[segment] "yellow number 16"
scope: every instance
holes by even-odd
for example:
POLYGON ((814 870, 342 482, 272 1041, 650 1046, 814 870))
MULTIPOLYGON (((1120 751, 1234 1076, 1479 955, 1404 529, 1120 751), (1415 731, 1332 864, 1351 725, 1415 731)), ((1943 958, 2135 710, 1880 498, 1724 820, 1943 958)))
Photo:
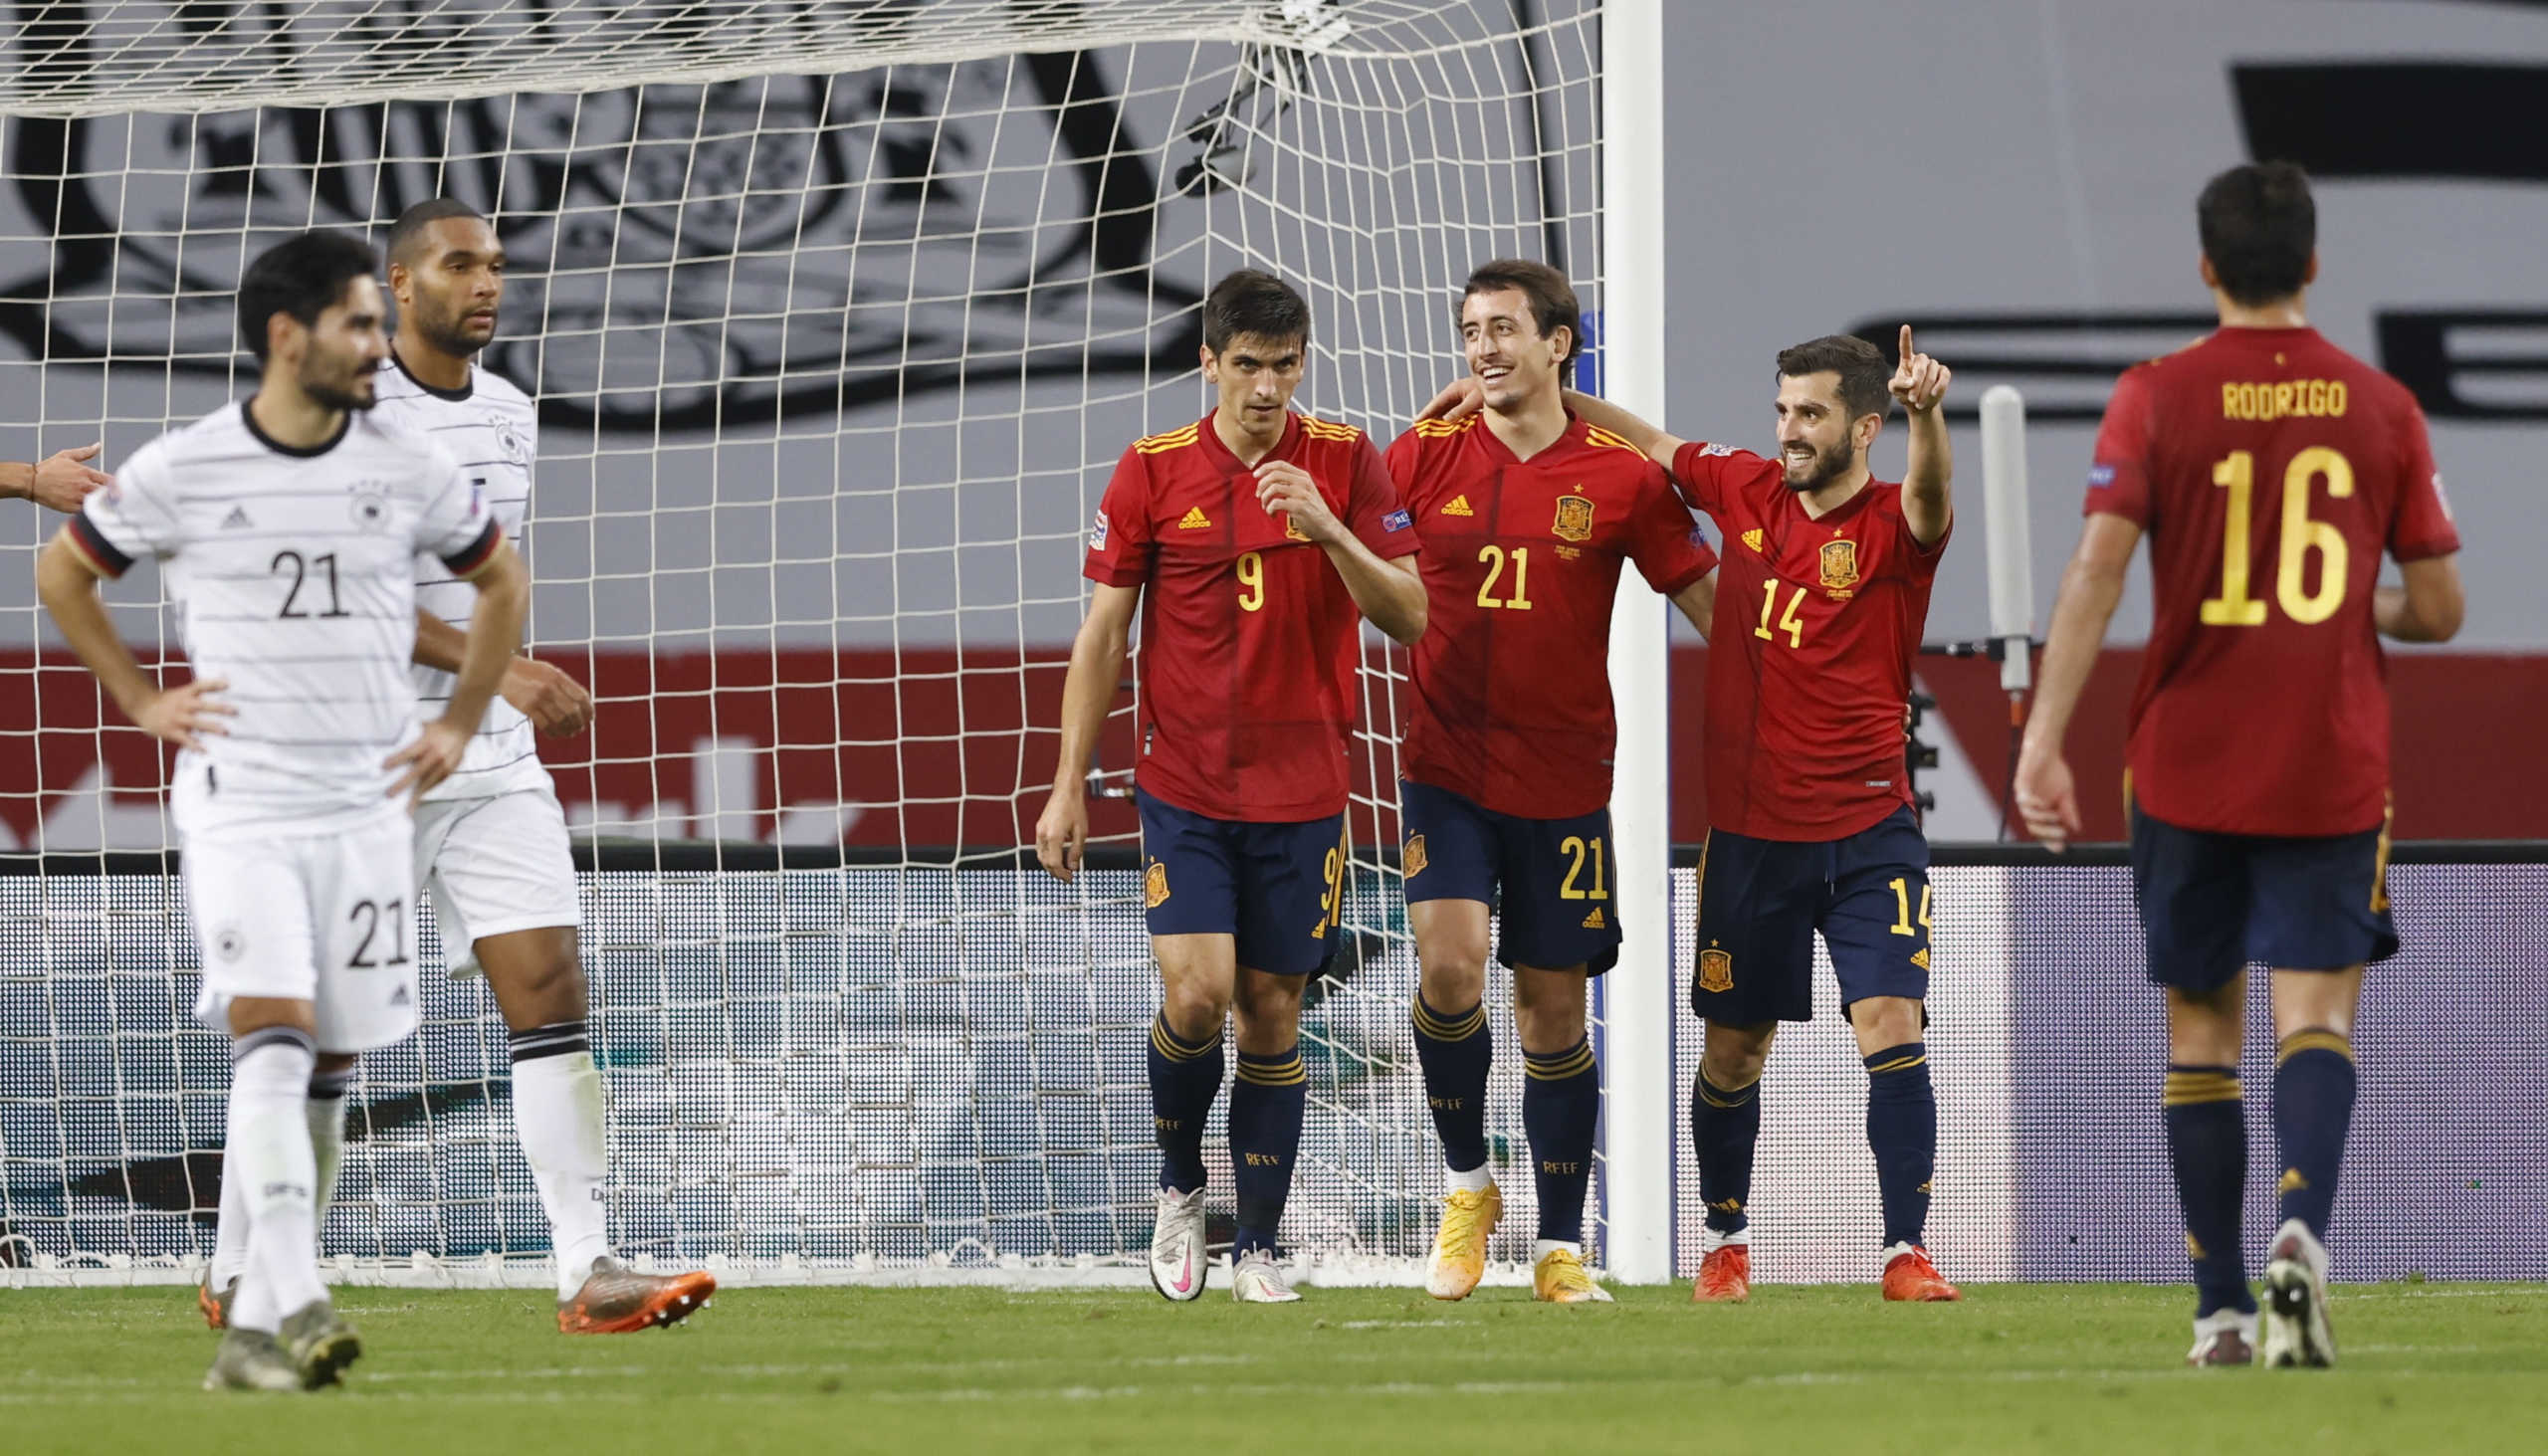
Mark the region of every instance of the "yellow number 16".
MULTIPOLYGON (((2350 551, 2339 527, 2308 516, 2311 483, 2323 475, 2329 498, 2346 499, 2354 494, 2354 473, 2346 457, 2330 447, 2311 447, 2294 454, 2284 471, 2275 594, 2286 617, 2305 625, 2323 622, 2336 613, 2346 594, 2350 551), (2322 555, 2316 591, 2305 590, 2307 557, 2313 550, 2322 555)), ((2222 592, 2200 603, 2200 621, 2207 626, 2260 626, 2266 621, 2267 604, 2249 594, 2250 552, 2254 456, 2240 449, 2214 464, 2213 482, 2230 493, 2224 525, 2222 592)))

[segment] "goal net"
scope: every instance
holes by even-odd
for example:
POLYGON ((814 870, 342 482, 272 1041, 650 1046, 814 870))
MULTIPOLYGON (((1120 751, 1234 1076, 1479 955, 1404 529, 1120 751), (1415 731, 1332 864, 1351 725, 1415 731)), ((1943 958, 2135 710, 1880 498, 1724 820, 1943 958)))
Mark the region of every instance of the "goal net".
MULTIPOLYGON (((0 458, 26 460, 103 439, 108 468, 155 434, 247 391, 230 295, 246 258, 307 226, 378 231, 409 203, 450 194, 495 219, 514 269, 489 366, 534 394, 542 422, 527 552, 536 584, 528 640, 595 692, 592 731, 544 747, 579 842, 595 1043, 611 1089, 612 1238, 631 1255, 772 1279, 1036 1270, 1122 1278, 1147 1242, 1156 1162, 1142 1057, 1155 1000, 1125 797, 1098 797, 1096 871, 1065 888, 1023 855, 1050 775, 1087 520, 1123 446, 1201 414, 1199 298, 1229 268, 1269 267, 1305 289, 1316 323, 1301 408, 1390 439, 1456 367, 1455 289, 1473 263, 1499 254, 1548 258, 1599 304, 1599 12, 1594 0, 856 0, 520 7, 489 0, 292 0, 270 5, 20 2, 0 32, 0 458)), ((196 952, 166 861, 160 754, 43 633, 30 564, 57 520, 14 502, 0 543, 0 1263, 177 1277, 209 1249, 227 1077, 224 1040, 191 1024, 196 952)), ((1400 668, 1368 636, 1346 939, 1303 1015, 1313 1101, 1285 1234, 1332 1278, 1404 1273, 1425 1250, 1441 1179, 1406 1023, 1416 970, 1392 868, 1400 668)), ((449 979, 427 916, 424 1034, 365 1062, 325 1251, 370 1278, 428 1262, 452 1278, 531 1277, 546 1236, 511 1126, 502 1024, 481 984, 449 979)), ((1533 1225, 1510 1009, 1498 984, 1490 1144, 1513 1209, 1493 1255, 1521 1261, 1533 1225)), ((108 590, 128 641, 176 658, 149 571, 108 590)), ((1119 796, 1130 745, 1127 688, 1101 761, 1119 796)), ((1229 1187, 1216 1116, 1212 1181, 1229 1187)))

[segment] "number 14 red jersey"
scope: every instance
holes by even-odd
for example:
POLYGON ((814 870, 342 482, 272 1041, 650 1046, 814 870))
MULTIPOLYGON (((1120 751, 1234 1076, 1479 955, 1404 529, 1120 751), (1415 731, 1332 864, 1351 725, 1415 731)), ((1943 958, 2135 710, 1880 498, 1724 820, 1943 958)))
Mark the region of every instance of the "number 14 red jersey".
POLYGON ((1935 574, 1948 537, 1922 547, 1901 510, 1901 485, 1872 480, 1847 502, 1815 519, 1785 483, 1782 463, 1723 445, 1689 442, 1678 452, 1672 472, 1696 506, 1716 520, 1725 544, 1708 665, 1704 755, 1711 825, 1748 837, 1797 842, 1831 842, 1871 828, 1913 800, 1906 770, 1905 711, 1935 574))
POLYGON ((2383 823, 2389 779, 2390 714, 2372 600, 2384 548, 2402 562, 2455 551, 2459 544, 2443 501, 2421 410, 2404 386, 2307 329, 2225 328, 2199 343, 2126 372, 2117 385, 2098 438, 2084 510, 2131 520, 2148 531, 2153 575, 2154 621, 2131 711, 2127 757, 2136 802, 2158 819, 2186 828, 2252 835, 2329 836, 2361 832, 2383 823))

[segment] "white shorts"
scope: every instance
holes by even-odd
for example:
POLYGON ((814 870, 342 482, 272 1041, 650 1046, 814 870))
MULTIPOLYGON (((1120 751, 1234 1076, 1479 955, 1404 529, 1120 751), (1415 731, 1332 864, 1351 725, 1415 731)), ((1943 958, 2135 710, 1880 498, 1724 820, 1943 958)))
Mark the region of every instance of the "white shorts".
POLYGON ((544 787, 488 797, 430 800, 419 806, 414 823, 414 863, 421 887, 430 893, 452 976, 467 977, 483 973, 472 948, 476 939, 520 931, 579 925, 579 898, 563 812, 551 789, 544 787))
POLYGON ((272 997, 314 1002, 318 1050, 329 1054, 359 1053, 392 1045, 415 1032, 419 1020, 410 825, 405 813, 393 813, 357 829, 318 836, 189 837, 183 848, 182 877, 200 951, 204 979, 194 1012, 207 1025, 227 1032, 229 1003, 239 997, 272 997))

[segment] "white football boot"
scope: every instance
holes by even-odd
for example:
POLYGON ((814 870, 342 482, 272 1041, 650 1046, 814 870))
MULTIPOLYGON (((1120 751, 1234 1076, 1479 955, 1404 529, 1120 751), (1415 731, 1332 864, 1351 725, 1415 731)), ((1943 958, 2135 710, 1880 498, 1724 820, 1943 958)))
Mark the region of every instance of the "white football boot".
POLYGON ((1186 1302, 1197 1299, 1205 1288, 1207 1267, 1204 1189, 1199 1188, 1181 1193, 1162 1188, 1157 1194, 1157 1213, 1150 1253, 1150 1276, 1157 1291, 1169 1301, 1186 1302))
POLYGON ((1300 1301, 1301 1296, 1289 1287, 1271 1253, 1258 1248, 1237 1259, 1232 1274, 1232 1291, 1234 1300, 1241 1303, 1283 1303, 1300 1301))
POLYGON ((2195 1342, 2187 1356, 2187 1364, 2194 1366, 2242 1366, 2253 1363, 2259 1318, 2255 1313, 2225 1309, 2194 1321, 2195 1342))
POLYGON ((2335 1349, 2326 1309, 2327 1252, 2299 1219, 2286 1219, 2269 1247, 2262 1317, 2261 1362, 2269 1367, 2309 1366, 2328 1367, 2335 1363, 2335 1349))

